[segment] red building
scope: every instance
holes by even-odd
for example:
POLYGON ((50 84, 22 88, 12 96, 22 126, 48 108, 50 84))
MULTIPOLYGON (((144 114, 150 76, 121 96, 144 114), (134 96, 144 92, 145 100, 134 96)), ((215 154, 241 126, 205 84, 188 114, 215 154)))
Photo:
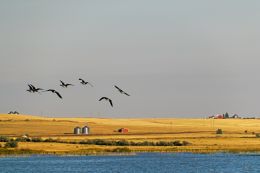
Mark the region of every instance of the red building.
POLYGON ((126 128, 121 128, 117 130, 119 131, 117 132, 124 133, 128 133, 130 131, 126 128))
POLYGON ((215 116, 214 114, 214 119, 224 119, 224 115, 222 114, 216 114, 215 116))

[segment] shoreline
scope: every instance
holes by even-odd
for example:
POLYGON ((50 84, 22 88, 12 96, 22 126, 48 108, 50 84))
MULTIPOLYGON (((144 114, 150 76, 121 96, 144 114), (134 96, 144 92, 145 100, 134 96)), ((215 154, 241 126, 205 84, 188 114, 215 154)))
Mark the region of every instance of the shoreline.
MULTIPOLYGON (((69 151, 64 151, 54 150, 50 151, 40 150, 35 150, 23 148, 0 148, 0 157, 13 156, 19 156, 17 157, 23 156, 44 155, 49 156, 47 155, 64 156, 110 156, 117 155, 115 156, 122 155, 134 155, 142 153, 181 153, 204 154, 215 154, 219 153, 242 154, 255 154, 260 155, 260 150, 258 149, 249 149, 251 150, 239 149, 234 148, 232 149, 223 148, 215 149, 208 149, 206 148, 202 149, 194 148, 190 148, 184 147, 186 148, 176 147, 160 147, 160 149, 156 148, 152 148, 147 146, 143 146, 142 149, 140 149, 130 146, 126 146, 118 147, 120 146, 112 147, 109 149, 106 148, 110 146, 99 146, 99 148, 82 149, 69 151)), ((53 145, 55 144, 54 142, 53 145)))
POLYGON ((44 156, 55 156, 66 157, 85 156, 132 156, 140 154, 151 153, 170 154, 184 153, 187 154, 230 154, 249 155, 255 155, 260 156, 260 151, 226 151, 221 150, 217 151, 213 151, 209 152, 208 151, 202 152, 204 151, 198 152, 194 152, 188 151, 190 152, 180 151, 176 152, 172 151, 149 151, 143 152, 145 151, 135 152, 137 151, 133 152, 110 152, 92 153, 80 153, 82 154, 74 153, 66 153, 49 152, 43 153, 36 151, 29 151, 28 153, 24 152, 18 154, 18 153, 12 154, 14 153, 6 154, 0 153, 0 158, 11 157, 25 157, 44 156))

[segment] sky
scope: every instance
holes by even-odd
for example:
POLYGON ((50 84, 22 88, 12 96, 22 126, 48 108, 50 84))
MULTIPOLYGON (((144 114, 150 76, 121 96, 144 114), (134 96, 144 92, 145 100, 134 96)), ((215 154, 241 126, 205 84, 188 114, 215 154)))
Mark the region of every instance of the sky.
POLYGON ((65 0, 0 0, 0 108, 0 113, 6 113, 15 110, 23 114, 27 114, 47 116, 104 117, 206 117, 214 114, 227 112, 244 116, 260 116, 260 50, 260 9, 260 1, 228 0, 211 1, 207 0, 162 0, 158 1, 148 0, 133 0, 129 1, 115 0, 79 0, 75 1, 65 0), (56 89, 63 96, 62 100, 52 93, 33 94, 26 92, 28 83, 46 89, 56 89), (77 78, 82 78, 92 83, 94 87, 81 86, 77 78), (98 102, 99 98, 105 96, 111 98, 114 104, 113 109, 106 101, 98 102), (130 97, 120 94, 112 85, 117 85, 131 95, 130 97), (76 85, 68 88, 60 88, 59 80, 76 85))

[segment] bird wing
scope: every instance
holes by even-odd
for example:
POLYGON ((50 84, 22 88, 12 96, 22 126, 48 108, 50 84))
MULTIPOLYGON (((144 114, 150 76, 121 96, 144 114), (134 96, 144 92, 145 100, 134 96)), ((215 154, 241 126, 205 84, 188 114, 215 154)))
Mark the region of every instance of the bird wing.
POLYGON ((124 92, 123 92, 125 95, 130 96, 128 93, 124 92))
POLYGON ((44 92, 47 92, 52 90, 50 89, 46 90, 42 91, 44 92))
POLYGON ((120 91, 122 90, 118 87, 119 86, 114 85, 114 87, 120 91))
POLYGON ((65 84, 68 86, 75 86, 72 84, 65 84))
POLYGON ((33 88, 31 84, 28 84, 30 90, 34 89, 33 88))
POLYGON ((119 92, 128 96, 130 96, 130 95, 115 85, 115 88, 117 88, 119 92))
POLYGON ((92 87, 94 86, 89 82, 86 83, 88 84, 92 87))
POLYGON ((104 99, 107 100, 107 97, 103 97, 98 100, 100 101, 104 99))
POLYGON ((57 95, 58 97, 62 99, 62 96, 60 95, 61 94, 56 91, 54 91, 57 95))
POLYGON ((34 90, 36 89, 35 86, 34 87, 31 83, 30 85, 33 91, 34 90))
POLYGON ((80 78, 79 79, 81 82, 81 84, 86 85, 88 83, 84 82, 86 81, 80 78))
POLYGON ((60 80, 61 84, 64 85, 66 84, 64 82, 60 80))
POLYGON ((113 108, 113 104, 111 99, 109 99, 110 104, 113 108))

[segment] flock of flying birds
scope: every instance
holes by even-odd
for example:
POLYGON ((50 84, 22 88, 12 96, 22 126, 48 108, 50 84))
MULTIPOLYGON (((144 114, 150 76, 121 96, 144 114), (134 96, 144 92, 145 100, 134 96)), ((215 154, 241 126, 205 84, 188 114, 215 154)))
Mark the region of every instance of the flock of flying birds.
MULTIPOLYGON (((29 88, 28 90, 25 90, 31 93, 47 92, 51 92, 56 94, 61 100, 62 98, 62 97, 60 93, 53 89, 50 89, 46 90, 41 88, 37 88, 33 85, 32 84, 28 84, 29 88)), ((66 88, 70 86, 74 86, 73 84, 62 82, 64 81, 60 80, 60 86, 64 88, 66 88)), ((98 100, 100 101, 104 100, 109 101, 110 104, 112 108, 113 107, 113 103, 111 99, 107 97, 102 97, 98 100)), ((119 86, 114 85, 115 88, 122 94, 127 95, 125 96, 130 96, 130 95, 118 87, 119 86)), ((94 86, 90 83, 80 78, 79 79, 80 83, 83 85, 90 85, 92 87, 94 86)))

